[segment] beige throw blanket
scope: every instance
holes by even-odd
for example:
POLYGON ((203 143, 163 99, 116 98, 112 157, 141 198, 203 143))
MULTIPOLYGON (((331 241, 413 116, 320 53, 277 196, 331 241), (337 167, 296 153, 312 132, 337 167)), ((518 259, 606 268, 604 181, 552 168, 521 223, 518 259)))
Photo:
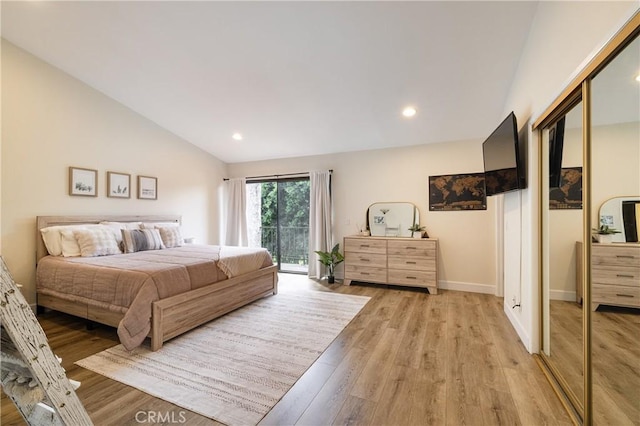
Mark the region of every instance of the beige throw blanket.
POLYGON ((39 294, 47 294, 72 301, 99 307, 125 314, 118 327, 118 333, 121 343, 128 349, 132 349, 142 343, 150 331, 152 306, 154 301, 192 290, 235 276, 271 265, 273 260, 265 249, 248 249, 198 245, 189 245, 181 247, 110 256, 65 258, 48 256, 40 260, 37 271, 37 290, 39 294))
POLYGON ((270 259, 270 255, 266 249, 262 248, 232 247, 234 246, 222 246, 220 249, 218 267, 230 278, 260 269, 267 259, 270 259))

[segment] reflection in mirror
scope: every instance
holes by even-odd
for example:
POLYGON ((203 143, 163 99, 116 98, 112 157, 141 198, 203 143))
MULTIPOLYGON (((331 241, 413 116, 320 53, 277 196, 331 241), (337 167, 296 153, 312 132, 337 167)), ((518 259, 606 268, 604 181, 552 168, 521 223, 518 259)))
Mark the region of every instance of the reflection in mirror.
POLYGON ((638 238, 640 229, 640 195, 633 197, 618 197, 608 200, 601 205, 599 215, 599 224, 607 226, 621 232, 611 235, 611 242, 639 242, 638 238))
POLYGON ((415 224, 420 224, 419 210, 414 204, 405 202, 386 202, 384 203, 374 203, 368 208, 367 215, 367 224, 372 236, 403 237, 412 237, 412 231, 408 229, 415 224))
POLYGON ((582 101, 556 123, 545 130, 543 144, 543 162, 545 169, 543 173, 543 192, 548 195, 543 213, 543 274, 544 302, 543 309, 544 331, 543 350, 549 364, 556 371, 563 381, 567 392, 579 407, 583 406, 584 383, 583 344, 583 318, 581 302, 581 270, 578 266, 581 255, 580 244, 583 232, 582 189, 582 169, 583 161, 582 138, 582 101))
POLYGON ((592 362, 591 377, 593 400, 593 425, 640 424, 640 246, 637 242, 637 223, 630 213, 639 211, 636 202, 624 203, 619 197, 640 196, 640 81, 634 80, 640 72, 640 39, 636 38, 592 80, 592 125, 591 140, 592 158, 591 225, 596 228, 602 219, 625 233, 617 236, 614 244, 592 243, 591 268, 591 296, 592 300, 591 327, 591 352, 592 362), (636 225, 634 243, 633 221, 636 225), (627 221, 622 209, 627 209, 627 221))

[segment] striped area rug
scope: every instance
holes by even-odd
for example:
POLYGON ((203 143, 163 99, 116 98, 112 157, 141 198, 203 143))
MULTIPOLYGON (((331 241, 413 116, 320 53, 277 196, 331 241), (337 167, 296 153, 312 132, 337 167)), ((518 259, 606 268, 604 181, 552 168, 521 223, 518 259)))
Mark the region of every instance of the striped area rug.
POLYGON ((323 292, 305 291, 278 294, 258 301, 167 342, 160 350, 153 352, 143 346, 130 352, 119 345, 79 361, 78 365, 215 420, 230 425, 255 425, 266 415, 356 315, 368 301, 368 297, 323 292))

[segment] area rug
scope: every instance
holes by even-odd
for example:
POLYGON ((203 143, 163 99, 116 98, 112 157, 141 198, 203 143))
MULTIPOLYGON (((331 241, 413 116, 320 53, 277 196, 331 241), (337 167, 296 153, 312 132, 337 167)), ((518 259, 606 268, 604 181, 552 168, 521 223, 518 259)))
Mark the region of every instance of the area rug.
POLYGON ((265 416, 367 303, 368 297, 309 291, 299 291, 279 294, 260 300, 169 341, 159 351, 151 352, 148 347, 142 346, 130 352, 119 345, 79 361, 76 364, 202 415, 229 425, 255 425, 265 416))

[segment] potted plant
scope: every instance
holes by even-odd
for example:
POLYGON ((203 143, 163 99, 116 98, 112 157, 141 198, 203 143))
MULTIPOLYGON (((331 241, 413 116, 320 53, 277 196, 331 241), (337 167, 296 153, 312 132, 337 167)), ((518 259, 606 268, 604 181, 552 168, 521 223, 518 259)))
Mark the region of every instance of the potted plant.
POLYGON ((415 224, 408 228, 408 230, 412 231, 412 237, 417 238, 422 238, 425 227, 420 225, 416 223, 417 224, 415 224))
POLYGON ((607 225, 602 225, 598 228, 593 228, 594 236, 595 240, 600 243, 612 243, 612 236, 622 232, 614 228, 611 228, 607 225))
POLYGON ((344 255, 339 252, 339 243, 332 248, 331 252, 319 251, 314 251, 319 257, 319 262, 328 267, 329 272, 328 279, 328 283, 333 284, 335 281, 334 271, 336 266, 344 261, 344 255))

